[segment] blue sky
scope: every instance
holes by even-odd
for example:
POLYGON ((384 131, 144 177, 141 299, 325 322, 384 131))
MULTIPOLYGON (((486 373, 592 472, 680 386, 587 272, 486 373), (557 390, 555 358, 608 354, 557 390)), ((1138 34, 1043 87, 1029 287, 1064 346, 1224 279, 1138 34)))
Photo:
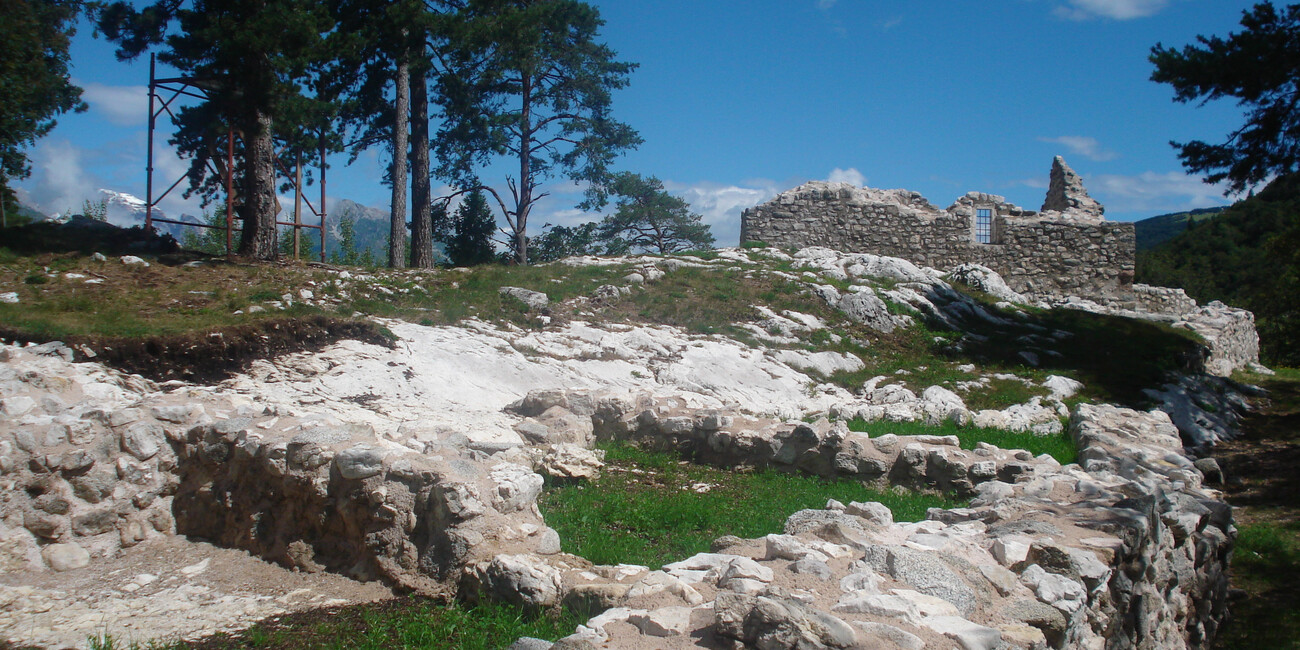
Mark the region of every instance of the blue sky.
MULTIPOLYGON (((623 60, 638 63, 629 87, 615 94, 614 115, 639 130, 646 143, 620 160, 619 168, 659 177, 712 225, 720 245, 736 244, 741 210, 809 180, 844 180, 875 187, 916 189, 942 208, 970 189, 995 193, 1032 210, 1041 205, 1052 155, 1063 154, 1113 220, 1133 220, 1173 211, 1227 203, 1220 190, 1183 173, 1169 140, 1218 140, 1242 121, 1242 109, 1227 101, 1201 107, 1172 103, 1172 89, 1150 82, 1149 48, 1157 42, 1179 47, 1202 35, 1238 31, 1241 14, 1254 0, 657 0, 595 1, 605 19, 604 38, 623 60)), ((109 46, 82 28, 73 45, 73 77, 85 89, 89 112, 61 117, 59 126, 32 149, 33 177, 20 184, 30 202, 50 213, 78 207, 102 186, 144 197, 147 57, 132 64, 116 63, 109 46)), ((387 207, 388 191, 379 181, 388 154, 373 150, 349 168, 340 156, 329 172, 330 197, 387 207)), ((581 194, 558 180, 531 220, 533 232, 544 223, 572 224, 599 217, 573 209, 581 194)), ((157 145, 159 176, 177 177, 185 167, 164 144, 157 145)), ((164 206, 171 213, 200 210, 176 192, 164 206)))

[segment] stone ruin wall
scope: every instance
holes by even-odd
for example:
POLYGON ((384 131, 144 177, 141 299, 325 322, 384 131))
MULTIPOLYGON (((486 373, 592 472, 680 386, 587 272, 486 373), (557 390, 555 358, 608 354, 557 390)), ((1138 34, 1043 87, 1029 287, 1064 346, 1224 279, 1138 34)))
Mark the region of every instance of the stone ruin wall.
POLYGON ((592 437, 633 438, 726 465, 754 465, 974 496, 968 509, 934 510, 920 524, 894 523, 871 504, 833 505, 792 515, 783 534, 728 543, 658 571, 634 567, 599 567, 560 552, 559 538, 542 520, 535 504, 552 455, 567 445, 470 449, 447 446, 408 448, 363 431, 292 425, 295 419, 242 403, 195 403, 182 391, 162 395, 136 378, 98 371, 72 378, 59 358, 68 350, 54 345, 4 352, 3 362, 21 361, 30 369, 17 377, 24 389, 3 399, 0 468, 4 483, 0 559, 5 570, 72 569, 156 535, 197 534, 303 571, 331 570, 424 591, 452 591, 544 608, 568 601, 606 610, 555 648, 585 648, 584 642, 677 648, 702 634, 759 647, 802 647, 794 637, 810 636, 826 647, 944 647, 943 639, 978 648, 1207 648, 1223 618, 1233 530, 1230 508, 1202 485, 1202 470, 1185 455, 1176 430, 1164 413, 1080 405, 1070 421, 1080 464, 1062 467, 1049 457, 986 446, 964 451, 953 437, 855 435, 841 424, 785 422, 690 407, 674 398, 585 391, 537 391, 509 408, 539 428, 566 421, 586 446, 592 437), (91 385, 104 385, 143 398, 128 407, 83 415, 69 409, 91 385), (796 596, 768 585, 774 575, 827 572, 821 597, 796 596))
POLYGON ((1073 172, 1059 158, 1053 169, 1053 184, 1072 188, 1063 201, 1049 196, 1044 208, 1055 206, 1065 210, 1028 211, 1005 201, 1004 197, 974 192, 966 194, 945 211, 937 208, 913 191, 858 188, 846 183, 811 182, 743 212, 740 242, 759 241, 779 248, 821 246, 835 250, 897 257, 942 270, 974 262, 998 272, 1013 290, 1035 296, 1072 295, 1101 300, 1131 299, 1135 265, 1136 232, 1133 223, 1102 220, 1100 207, 1086 195, 1073 172), (976 208, 993 209, 993 244, 975 242, 976 208))

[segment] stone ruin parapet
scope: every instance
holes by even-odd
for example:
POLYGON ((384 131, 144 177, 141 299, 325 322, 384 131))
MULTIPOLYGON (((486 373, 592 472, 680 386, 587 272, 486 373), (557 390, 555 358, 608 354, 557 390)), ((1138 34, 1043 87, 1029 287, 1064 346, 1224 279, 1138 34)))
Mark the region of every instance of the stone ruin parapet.
POLYGON ((1041 212, 1023 209, 994 194, 967 192, 945 211, 937 208, 916 192, 855 187, 847 183, 810 182, 788 191, 763 204, 743 211, 740 242, 756 241, 783 248, 818 246, 851 253, 867 253, 901 258, 944 271, 965 264, 979 264, 998 272, 1013 290, 1035 297, 1073 295, 1100 300, 1131 299, 1135 265, 1136 236, 1133 223, 1104 220, 1104 208, 1087 194, 1079 178, 1059 156, 1054 160, 1049 191, 1041 212))

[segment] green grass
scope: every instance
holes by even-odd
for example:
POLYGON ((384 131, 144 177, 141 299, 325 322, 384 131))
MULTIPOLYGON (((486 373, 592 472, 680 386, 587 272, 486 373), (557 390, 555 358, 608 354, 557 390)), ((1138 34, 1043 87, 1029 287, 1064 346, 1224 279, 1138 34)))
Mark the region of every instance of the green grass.
POLYGON ((560 613, 530 614, 512 606, 494 602, 471 605, 460 604, 444 605, 420 598, 403 598, 390 601, 286 616, 262 622, 237 634, 220 634, 197 643, 155 641, 142 643, 122 643, 111 637, 90 638, 91 650, 167 650, 187 648, 224 649, 268 648, 304 650, 309 648, 375 650, 402 648, 478 650, 500 650, 524 635, 553 641, 569 634, 586 619, 566 610, 560 613))
POLYGON ((738 330, 734 325, 759 318, 753 305, 764 305, 779 313, 787 309, 815 315, 835 322, 844 320, 828 308, 825 303, 794 282, 760 273, 746 279, 744 271, 688 267, 679 269, 634 294, 623 308, 628 316, 646 322, 679 326, 697 334, 732 333, 738 330))
POLYGON ((1025 307, 1020 315, 998 309, 989 302, 993 299, 975 292, 969 295, 991 312, 1014 323, 1006 326, 977 322, 967 324, 974 333, 987 337, 986 341, 965 340, 965 356, 987 370, 1001 367, 1020 375, 1025 375, 1019 352, 1028 347, 1018 339, 1027 334, 1039 336, 1046 347, 1057 355, 1040 354, 1040 365, 1031 371, 1038 377, 1059 373, 1084 382, 1083 397, 1089 401, 1114 403, 1144 409, 1151 402, 1142 389, 1158 386, 1166 381, 1169 372, 1189 369, 1199 354, 1201 338, 1190 330, 1155 322, 1070 309, 1041 310, 1025 307), (1058 331, 1070 333, 1065 339, 1053 341, 1044 334, 1058 331))
POLYGON ((600 479, 583 484, 548 485, 538 503, 548 524, 559 532, 564 550, 602 564, 633 563, 656 567, 710 550, 711 541, 726 534, 754 538, 782 531, 785 519, 796 511, 808 508, 824 508, 829 498, 841 501, 880 501, 890 508, 898 521, 922 520, 928 508, 957 506, 953 500, 938 495, 870 489, 855 481, 833 481, 770 470, 759 471, 710 467, 686 462, 671 454, 644 451, 628 445, 614 443, 605 445, 607 467, 600 479), (691 487, 704 483, 711 487, 701 494, 691 487))
POLYGON ((1011 405, 1027 403, 1035 396, 1047 396, 1050 392, 1041 386, 1031 386, 1022 381, 1010 379, 991 378, 986 386, 974 389, 962 395, 968 409, 974 411, 990 409, 997 410, 1005 408, 1011 405))
POLYGON ((1265 522, 1240 526, 1232 560, 1232 586, 1247 588, 1253 597, 1232 600, 1231 612, 1232 620, 1215 646, 1224 650, 1300 649, 1300 602, 1292 585, 1300 573, 1300 525, 1265 522))
POLYGON ((1063 465, 1074 463, 1077 458, 1077 449, 1067 433, 1043 436, 1028 432, 1014 432, 998 429, 969 426, 959 426, 949 421, 940 426, 933 426, 918 422, 898 422, 880 421, 868 422, 859 418, 846 422, 850 430, 874 436, 889 434, 904 435, 956 435, 963 449, 973 449, 980 441, 1005 449, 1024 449, 1035 455, 1048 454, 1063 465))

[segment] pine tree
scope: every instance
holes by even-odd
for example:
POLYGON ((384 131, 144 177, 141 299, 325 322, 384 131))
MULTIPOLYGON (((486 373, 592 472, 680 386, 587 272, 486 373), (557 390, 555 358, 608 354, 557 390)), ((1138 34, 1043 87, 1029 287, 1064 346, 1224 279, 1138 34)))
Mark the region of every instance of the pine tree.
POLYGON ((355 219, 349 216, 344 216, 339 223, 339 243, 331 255, 331 263, 354 266, 360 264, 360 257, 356 248, 355 219))
POLYGON ((553 261, 567 257, 586 255, 598 255, 608 251, 599 240, 597 229, 598 225, 594 221, 571 227, 545 225, 543 234, 530 242, 533 252, 533 260, 540 263, 553 261))
POLYGON ((8 218, 16 214, 19 206, 8 184, 9 180, 26 178, 30 173, 30 165, 24 149, 49 132, 56 125, 55 116, 69 111, 80 112, 87 108, 80 98, 82 90, 70 82, 68 48, 75 31, 75 21, 82 4, 79 0, 0 0, 0 99, 0 206, 8 218))
POLYGON ((1249 109, 1245 124, 1231 133, 1221 145, 1203 142, 1171 143, 1179 152, 1179 157, 1190 172, 1204 174, 1208 183, 1227 181, 1230 190, 1238 193, 1267 179, 1300 171, 1300 42, 1300 4, 1291 4, 1280 10, 1269 2, 1259 2, 1243 14, 1241 24, 1244 30, 1224 38, 1199 36, 1199 45, 1188 45, 1179 50, 1158 44, 1151 49, 1150 61, 1155 65, 1151 80, 1174 86, 1176 102, 1203 102, 1230 97, 1249 109))
POLYGON ((447 242, 447 254, 454 266, 473 266, 493 262, 496 258, 496 252, 491 238, 496 230, 496 224, 483 192, 475 191, 468 194, 457 210, 452 223, 453 232, 447 242))
POLYGON ((359 133, 353 148, 354 157, 362 150, 380 142, 386 143, 393 157, 386 176, 392 190, 389 241, 402 242, 403 246, 389 246, 389 266, 405 266, 406 215, 407 181, 410 177, 411 220, 410 265, 417 267, 432 266, 432 242, 429 229, 432 205, 429 145, 429 104, 428 75, 438 74, 433 53, 445 39, 442 32, 443 12, 452 11, 460 0, 401 0, 394 2, 371 0, 335 0, 331 6, 341 25, 330 37, 330 50, 337 55, 325 72, 322 86, 330 97, 346 98, 341 115, 343 124, 359 133))
MULTIPOLYGON (((183 249, 201 252, 213 255, 226 255, 226 237, 225 228, 227 224, 225 206, 221 205, 214 211, 204 213, 204 223, 212 227, 206 228, 190 228, 183 234, 180 244, 183 249)), ((236 227, 231 234, 232 241, 238 241, 240 237, 240 229, 236 227)), ((238 226, 238 220, 234 224, 238 226)))
POLYGON ((498 191, 483 186, 494 198, 509 226, 515 262, 526 265, 528 258, 527 222, 535 202, 548 195, 540 186, 554 176, 589 182, 583 209, 603 207, 607 197, 603 190, 611 162, 619 153, 642 142, 632 128, 610 118, 611 92, 625 86, 634 64, 616 61, 614 51, 597 41, 602 21, 595 7, 576 0, 474 0, 460 17, 449 54, 453 74, 440 76, 438 90, 445 117, 436 145, 440 176, 466 188, 480 187, 475 168, 498 156, 510 157, 518 166, 518 175, 508 178, 509 206, 498 191))
POLYGON ((600 222, 596 238, 603 241, 615 251, 621 248, 665 254, 685 250, 713 248, 714 238, 708 226, 702 223, 702 215, 691 213, 686 202, 667 193, 661 181, 653 176, 647 179, 637 174, 625 172, 616 175, 610 186, 610 192, 618 196, 617 211, 600 222))
POLYGON ((220 158, 217 143, 228 128, 236 129, 242 141, 241 176, 238 206, 243 225, 239 254, 261 260, 276 259, 278 252, 275 217, 280 208, 276 197, 275 142, 277 129, 283 137, 309 127, 318 131, 325 109, 303 95, 303 86, 321 54, 321 34, 331 31, 334 23, 321 4, 305 0, 160 0, 139 10, 121 0, 100 8, 97 24, 101 32, 119 45, 118 58, 132 60, 150 47, 161 45, 159 60, 202 82, 209 99, 178 111, 177 150, 191 158, 190 174, 191 189, 209 196, 216 191, 208 163, 220 158))

